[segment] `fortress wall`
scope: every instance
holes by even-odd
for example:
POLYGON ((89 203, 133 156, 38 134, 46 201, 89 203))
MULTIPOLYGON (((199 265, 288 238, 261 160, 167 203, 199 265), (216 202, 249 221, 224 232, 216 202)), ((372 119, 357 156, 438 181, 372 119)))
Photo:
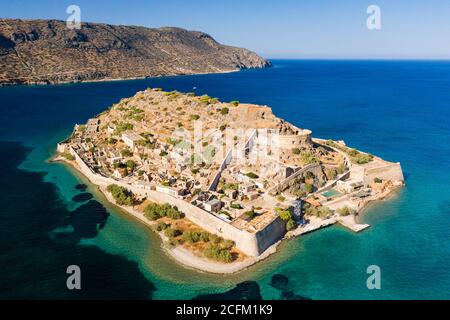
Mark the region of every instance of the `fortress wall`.
POLYGON ((188 219, 207 231, 218 235, 227 239, 231 239, 235 242, 238 249, 249 256, 258 256, 263 251, 260 251, 256 234, 243 230, 239 229, 215 216, 181 199, 175 198, 166 194, 152 190, 148 190, 106 177, 97 174, 92 171, 72 148, 70 150, 80 170, 92 183, 105 187, 111 184, 116 184, 127 189, 137 195, 146 197, 151 201, 159 203, 167 203, 176 207, 185 214, 188 219))
POLYGON ((265 250, 278 241, 282 239, 286 231, 286 227, 284 222, 278 217, 277 217, 262 230, 258 231, 256 234, 256 238, 258 245, 259 254, 262 254, 265 250))
POLYGON ((181 199, 176 198, 151 190, 142 190, 141 188, 140 193, 144 192, 147 196, 149 200, 160 203, 168 203, 176 207, 185 214, 188 219, 207 231, 218 235, 224 238, 233 240, 236 244, 236 247, 241 251, 250 256, 258 256, 262 251, 259 250, 258 241, 256 235, 245 230, 241 230, 213 215, 181 199))
POLYGON ((308 133, 307 133, 296 135, 279 135, 275 138, 275 135, 274 138, 275 139, 277 140, 272 143, 276 143, 276 145, 280 148, 290 149, 296 147, 310 143, 311 143, 311 132, 308 133))
POLYGON ((374 178, 379 178, 384 180, 399 181, 403 182, 404 178, 400 163, 389 163, 383 166, 372 168, 368 168, 365 170, 364 181, 366 183, 372 183, 374 180, 374 178))

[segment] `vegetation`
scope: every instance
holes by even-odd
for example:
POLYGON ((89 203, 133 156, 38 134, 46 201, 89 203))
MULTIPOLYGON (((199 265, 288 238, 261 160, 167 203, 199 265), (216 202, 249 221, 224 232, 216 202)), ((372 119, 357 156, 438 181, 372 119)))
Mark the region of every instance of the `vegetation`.
POLYGON ((326 218, 328 218, 332 213, 332 212, 329 208, 324 206, 316 207, 313 206, 309 204, 305 204, 304 211, 305 215, 308 216, 314 216, 325 219, 326 218))
POLYGON ((303 163, 308 164, 317 163, 319 162, 315 155, 310 151, 303 151, 300 153, 300 157, 303 163))
POLYGON ((299 155, 301 152, 302 151, 298 148, 292 148, 292 153, 295 155, 299 155))
POLYGON ((121 155, 124 157, 130 157, 134 154, 127 148, 125 150, 124 148, 121 152, 121 155))
POLYGON ((251 210, 244 212, 244 214, 247 218, 248 219, 250 220, 257 216, 257 214, 254 210, 253 207, 251 210))
POLYGON ((338 172, 336 168, 328 168, 325 173, 327 178, 330 180, 331 180, 335 179, 338 174, 338 172))
POLYGON ((252 179, 256 179, 260 177, 259 176, 253 172, 249 172, 245 174, 246 176, 252 179))
POLYGON ((229 110, 226 106, 224 109, 223 107, 220 111, 221 114, 223 115, 227 115, 229 112, 229 110))
POLYGON ((75 159, 75 157, 71 154, 68 152, 64 152, 60 154, 61 156, 70 161, 76 160, 75 159))
POLYGON ((117 135, 120 134, 125 131, 129 130, 133 130, 134 127, 133 124, 126 122, 120 122, 116 124, 116 127, 114 133, 115 134, 117 135))
POLYGON ((297 223, 292 216, 291 212, 287 209, 279 208, 275 208, 275 210, 279 216, 286 224, 286 230, 289 231, 294 229, 297 227, 297 223))
POLYGON ((184 231, 182 235, 183 242, 184 241, 188 243, 195 243, 200 241, 205 242, 209 242, 211 234, 209 232, 205 231, 184 231))
POLYGON ((337 213, 341 216, 347 216, 353 214, 355 214, 355 210, 352 209, 347 206, 337 209, 337 213))
POLYGON ((229 206, 233 209, 243 209, 242 205, 238 203, 234 203, 229 206))
POLYGON ((128 160, 126 163, 127 168, 131 169, 130 170, 134 171, 137 165, 136 164, 133 160, 128 160))
POLYGON ((107 186, 107 191, 110 192, 113 197, 115 201, 118 205, 123 205, 130 206, 134 204, 135 200, 133 194, 129 191, 123 187, 114 184, 107 186))
POLYGON ((191 115, 190 118, 192 120, 199 120, 200 118, 201 117, 197 114, 193 114, 195 115, 191 115))
POLYGON ((383 180, 377 177, 374 178, 374 183, 382 183, 383 181, 383 180))
POLYGON ((162 222, 158 222, 155 227, 155 230, 159 232, 164 230, 168 228, 170 225, 165 223, 165 222, 160 221, 162 222))
POLYGON ((236 107, 237 106, 238 106, 240 102, 238 101, 231 101, 230 104, 236 107))
POLYGON ((304 190, 308 195, 308 193, 312 193, 314 189, 314 186, 313 185, 309 183, 305 183, 304 186, 304 190))
POLYGON ((289 231, 295 229, 297 226, 297 222, 295 220, 291 219, 287 221, 286 226, 286 230, 289 231))
POLYGON ((183 218, 184 214, 181 212, 175 207, 168 204, 164 204, 162 205, 155 203, 150 203, 145 207, 144 212, 145 217, 153 221, 163 217, 167 217, 174 220, 183 218))
POLYGON ((173 227, 169 227, 165 229, 164 232, 165 235, 170 238, 174 238, 180 235, 181 235, 181 231, 177 229, 171 228, 173 227))
POLYGON ((233 261, 233 257, 229 249, 223 248, 222 249, 219 245, 213 244, 209 244, 207 248, 205 248, 204 253, 205 256, 211 259, 213 259, 222 262, 228 263, 233 261))

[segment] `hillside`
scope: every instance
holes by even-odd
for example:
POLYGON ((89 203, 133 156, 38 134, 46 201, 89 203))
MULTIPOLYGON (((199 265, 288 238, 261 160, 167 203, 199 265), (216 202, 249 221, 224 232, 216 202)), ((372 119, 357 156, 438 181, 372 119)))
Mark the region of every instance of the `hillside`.
POLYGON ((176 28, 162 28, 156 29, 134 26, 121 26, 93 23, 83 23, 81 30, 69 30, 64 21, 50 20, 30 20, 0 19, 0 84, 20 84, 53 83, 140 78, 157 76, 236 71, 240 69, 269 67, 270 63, 249 50, 223 45, 217 42, 210 36, 204 33, 176 28))

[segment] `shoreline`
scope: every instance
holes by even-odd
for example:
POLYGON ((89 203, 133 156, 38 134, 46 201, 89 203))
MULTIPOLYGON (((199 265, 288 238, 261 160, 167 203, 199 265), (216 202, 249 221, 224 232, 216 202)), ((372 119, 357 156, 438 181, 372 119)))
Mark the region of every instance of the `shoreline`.
MULTIPOLYGON (((198 75, 221 74, 225 74, 230 73, 239 72, 247 69, 237 69, 233 70, 228 70, 213 72, 187 73, 178 73, 161 75, 149 76, 134 77, 124 78, 106 78, 100 79, 78 80, 69 80, 65 81, 51 82, 43 80, 42 81, 22 82, 5 82, 7 83, 0 82, 0 87, 28 86, 41 86, 64 85, 74 84, 95 83, 109 82, 130 81, 135 80, 156 79, 164 77, 169 77, 192 76, 198 75)), ((255 68, 253 69, 259 69, 255 68)), ((259 68, 260 69, 264 68, 259 68)))
POLYGON ((367 210, 368 206, 376 201, 385 199, 395 193, 400 187, 390 189, 384 194, 380 195, 375 199, 371 199, 365 202, 357 212, 357 215, 344 217, 331 217, 325 220, 310 216, 308 225, 303 226, 299 226, 295 229, 285 234, 284 237, 273 244, 260 255, 256 257, 246 257, 246 260, 227 263, 222 263, 213 261, 197 255, 182 247, 173 247, 168 244, 168 240, 163 232, 157 232, 153 227, 157 222, 148 220, 143 214, 132 207, 117 205, 111 195, 106 191, 106 187, 98 185, 91 181, 78 167, 76 163, 59 156, 55 155, 48 161, 60 163, 67 165, 89 181, 104 196, 108 203, 120 209, 120 211, 142 223, 153 232, 159 235, 162 250, 176 263, 181 266, 199 272, 220 275, 226 275, 235 274, 241 272, 262 261, 276 253, 279 245, 285 240, 289 240, 321 229, 333 226, 338 223, 350 230, 358 233, 370 227, 370 224, 359 224, 360 216, 367 210))
POLYGON ((197 255, 182 247, 172 247, 168 244, 168 240, 163 232, 157 232, 153 227, 157 222, 149 220, 140 212, 131 207, 123 206, 116 204, 114 200, 105 187, 100 186, 91 181, 77 166, 76 164, 61 157, 54 156, 47 161, 57 163, 61 163, 68 166, 69 170, 74 170, 84 178, 86 179, 104 196, 108 203, 120 209, 120 211, 130 217, 134 217, 137 221, 143 224, 152 232, 158 234, 161 241, 161 248, 168 256, 172 260, 183 267, 200 272, 219 275, 220 274, 234 274, 245 270, 257 263, 265 259, 276 252, 278 246, 284 238, 280 240, 267 249, 263 254, 257 257, 246 257, 246 260, 227 263, 222 263, 213 261, 197 255))

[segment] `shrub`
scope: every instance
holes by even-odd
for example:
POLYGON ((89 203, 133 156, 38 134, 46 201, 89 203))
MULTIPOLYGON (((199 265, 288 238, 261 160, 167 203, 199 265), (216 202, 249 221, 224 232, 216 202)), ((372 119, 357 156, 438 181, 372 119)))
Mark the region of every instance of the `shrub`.
POLYGON ((75 159, 75 157, 71 154, 68 152, 63 152, 62 154, 61 152, 61 156, 70 161, 76 160, 75 159))
POLYGON ((237 106, 238 106, 240 102, 238 101, 231 101, 230 104, 236 107, 237 106))
POLYGON ((296 155, 299 155, 301 152, 302 151, 298 148, 292 148, 292 153, 296 155))
POLYGON ((162 217, 167 217, 171 219, 176 220, 184 217, 183 213, 180 212, 177 208, 172 206, 168 204, 164 204, 162 205, 155 203, 151 203, 146 206, 144 210, 144 214, 148 219, 152 220, 156 220, 162 217))
POLYGON ((277 210, 278 212, 279 217, 283 220, 286 221, 288 221, 292 219, 292 216, 289 210, 277 210))
POLYGON ((330 168, 326 170, 326 175, 329 180, 330 180, 334 179, 337 175, 338 173, 336 169, 334 168, 330 168))
POLYGON ((185 242, 190 243, 195 243, 199 241, 200 239, 199 233, 194 231, 184 231, 182 235, 182 238, 185 242))
POLYGON ((110 192, 114 199, 118 205, 125 205, 129 206, 133 205, 135 201, 132 193, 126 189, 122 187, 115 184, 114 184, 107 186, 107 191, 110 192))
POLYGON ((383 180, 377 177, 374 178, 374 183, 382 183, 383 180))
POLYGON ((235 244, 234 241, 227 239, 225 240, 224 240, 222 244, 225 249, 229 249, 233 248, 235 244))
POLYGON ((244 208, 240 205, 242 204, 234 203, 229 206, 233 209, 241 209, 244 208))
POLYGON ((297 222, 295 220, 291 219, 289 219, 286 224, 286 230, 289 231, 295 229, 297 226, 297 222))
POLYGON ((155 227, 155 229, 159 232, 164 230, 167 229, 170 225, 163 222, 158 222, 155 227))
POLYGON ((314 155, 312 152, 308 151, 304 151, 302 152, 301 152, 300 156, 303 163, 308 164, 317 163, 318 161, 318 160, 314 155))
POLYGON ((314 186, 312 184, 306 183, 304 185, 304 189, 306 193, 310 193, 313 192, 314 186))
POLYGON ((134 170, 136 167, 136 163, 132 160, 128 160, 126 163, 127 168, 132 169, 130 170, 134 170))
POLYGON ((252 179, 256 179, 260 177, 256 174, 252 172, 249 172, 245 174, 246 176, 252 179))
POLYGON ((209 239, 210 242, 214 244, 217 244, 221 242, 222 241, 221 237, 220 237, 215 234, 210 234, 209 239))
POLYGON ((250 220, 254 218, 257 214, 254 210, 253 208, 252 210, 251 210, 244 212, 244 215, 250 220))
POLYGON ((225 131, 227 127, 227 125, 223 124, 225 125, 221 125, 219 129, 221 130, 219 131, 225 131))
POLYGON ((227 115, 229 112, 229 110, 226 106, 224 109, 223 107, 220 111, 221 114, 223 115, 227 115))
POLYGON ((128 149, 124 149, 121 151, 121 155, 124 157, 130 157, 134 154, 128 149))
POLYGON ((337 209, 337 213, 341 216, 347 216, 353 214, 355 214, 355 210, 352 209, 347 206, 344 206, 344 207, 337 209))
POLYGON ((116 127, 114 132, 116 135, 128 130, 133 130, 134 126, 130 123, 126 122, 120 122, 116 124, 116 127))
POLYGON ((228 249, 221 248, 217 245, 211 244, 204 250, 204 255, 209 258, 212 259, 222 262, 228 263, 233 261, 233 257, 231 253, 228 249))
POLYGON ((180 235, 181 235, 181 231, 180 230, 169 227, 165 229, 164 232, 165 235, 170 238, 174 238, 180 235))
POLYGON ((192 120, 199 120, 200 118, 201 117, 197 114, 193 114, 195 115, 191 115, 190 118, 192 120))

